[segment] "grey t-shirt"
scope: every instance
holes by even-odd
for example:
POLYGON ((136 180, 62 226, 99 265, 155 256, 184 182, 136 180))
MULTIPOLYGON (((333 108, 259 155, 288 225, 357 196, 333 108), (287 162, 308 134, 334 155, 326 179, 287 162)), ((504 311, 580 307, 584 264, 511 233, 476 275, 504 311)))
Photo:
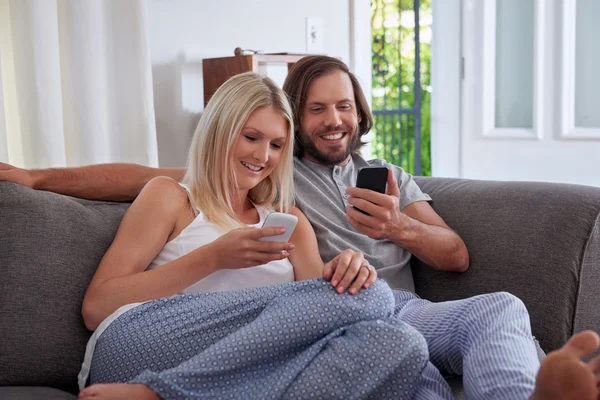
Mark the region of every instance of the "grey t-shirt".
POLYGON ((346 219, 347 196, 345 192, 346 188, 355 186, 359 169, 368 166, 379 166, 391 168, 400 188, 400 209, 414 202, 432 200, 429 196, 423 193, 414 181, 412 176, 399 167, 388 163, 381 159, 367 161, 357 155, 353 155, 351 161, 345 166, 326 166, 312 162, 304 158, 294 158, 294 178, 296 194, 296 204, 301 209, 313 226, 318 242, 321 257, 325 263, 332 259, 342 251, 349 248, 363 253, 369 262, 377 269, 379 277, 385 279, 392 288, 414 291, 414 284, 409 262, 411 255, 408 251, 388 240, 375 240, 356 230, 346 219))

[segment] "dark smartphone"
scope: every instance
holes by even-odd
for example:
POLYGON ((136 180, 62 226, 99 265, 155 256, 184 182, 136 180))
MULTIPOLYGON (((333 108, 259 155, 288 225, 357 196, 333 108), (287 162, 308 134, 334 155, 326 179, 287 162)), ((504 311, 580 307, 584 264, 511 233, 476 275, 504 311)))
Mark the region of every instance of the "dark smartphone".
MULTIPOLYGON (((386 189, 388 170, 386 167, 365 167, 360 169, 358 175, 357 180, 356 187, 361 188, 372 190, 381 193, 385 193, 386 189)), ((370 215, 368 213, 358 208, 355 208, 359 211, 367 215, 370 215)))

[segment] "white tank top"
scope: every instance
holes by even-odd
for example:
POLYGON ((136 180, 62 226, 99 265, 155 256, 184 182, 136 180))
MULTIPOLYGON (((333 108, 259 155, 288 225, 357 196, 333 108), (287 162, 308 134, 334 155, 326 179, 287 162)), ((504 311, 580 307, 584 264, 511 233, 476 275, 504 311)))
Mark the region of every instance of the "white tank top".
MULTIPOLYGON (((257 287, 294 281, 294 273, 292 265, 287 258, 282 260, 273 261, 266 264, 247 268, 218 270, 183 290, 181 293, 218 292, 257 287)), ((204 214, 197 209, 195 219, 174 239, 168 242, 147 268, 149 270, 156 268, 185 255, 200 247, 212 242, 217 239, 225 233, 214 224, 206 220, 204 214)), ((267 215, 275 210, 269 206, 256 206, 260 219, 258 224, 248 225, 252 227, 261 227, 267 215)), ((187 192, 186 187, 182 185, 187 192)))

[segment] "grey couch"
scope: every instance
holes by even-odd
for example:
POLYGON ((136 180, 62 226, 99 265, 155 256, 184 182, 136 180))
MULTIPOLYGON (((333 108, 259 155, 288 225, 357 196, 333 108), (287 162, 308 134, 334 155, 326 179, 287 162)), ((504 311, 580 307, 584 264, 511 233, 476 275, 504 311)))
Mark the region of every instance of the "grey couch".
MULTIPOLYGON (((600 332, 600 310, 596 303, 596 294, 600 293, 600 189, 582 186, 533 183, 509 183, 433 178, 417 178, 417 182, 434 200, 432 206, 465 240, 471 256, 471 268, 464 274, 435 272, 414 258, 412 265, 418 294, 433 301, 451 300, 494 291, 508 291, 521 298, 529 309, 534 334, 547 352, 562 345, 572 333, 590 328, 600 332)), ((0 399, 73 399, 77 390, 76 379, 90 332, 85 328, 80 315, 81 302, 88 284, 103 254, 110 244, 128 204, 80 200, 0 181, 0 399)), ((458 397, 462 397, 460 379, 452 379, 452 384, 458 397)))

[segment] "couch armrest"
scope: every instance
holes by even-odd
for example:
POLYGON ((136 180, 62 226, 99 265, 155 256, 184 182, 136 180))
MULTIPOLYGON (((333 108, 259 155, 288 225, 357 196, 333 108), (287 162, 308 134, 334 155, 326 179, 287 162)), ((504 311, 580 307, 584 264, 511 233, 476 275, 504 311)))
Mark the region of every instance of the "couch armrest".
POLYGON ((415 182, 433 198, 432 206, 442 217, 464 240, 470 255, 470 269, 463 274, 437 272, 414 257, 411 263, 417 292, 421 297, 434 301, 452 300, 497 291, 507 291, 519 297, 529 309, 533 332, 546 352, 562 346, 573 333, 589 328, 600 333, 600 308, 596 299, 600 294, 600 188, 577 185, 549 183, 483 181, 443 178, 417 177, 415 182))

